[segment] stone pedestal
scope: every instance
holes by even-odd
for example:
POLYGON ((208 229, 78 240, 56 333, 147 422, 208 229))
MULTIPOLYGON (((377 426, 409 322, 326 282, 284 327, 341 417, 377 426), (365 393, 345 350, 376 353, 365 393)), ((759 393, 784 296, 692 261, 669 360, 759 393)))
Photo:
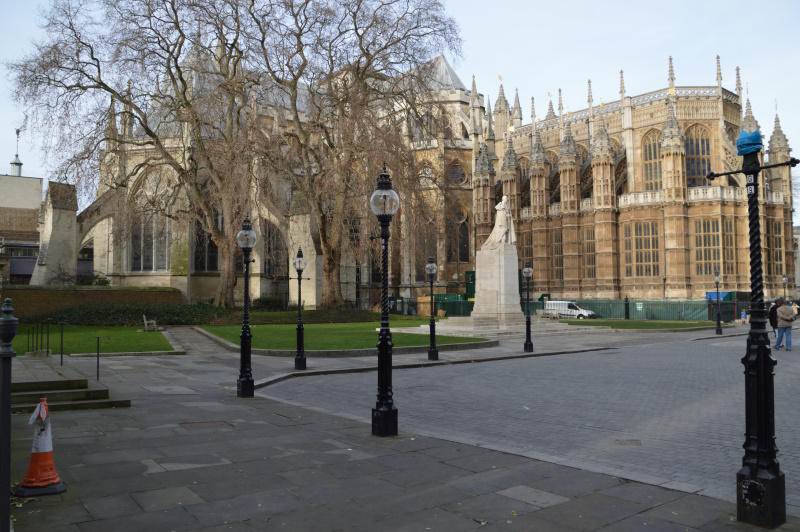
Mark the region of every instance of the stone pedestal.
POLYGON ((518 259, 516 245, 505 243, 493 249, 482 249, 476 252, 476 281, 475 304, 471 315, 473 326, 477 327, 488 326, 499 326, 524 325, 525 317, 521 309, 518 280, 518 259))

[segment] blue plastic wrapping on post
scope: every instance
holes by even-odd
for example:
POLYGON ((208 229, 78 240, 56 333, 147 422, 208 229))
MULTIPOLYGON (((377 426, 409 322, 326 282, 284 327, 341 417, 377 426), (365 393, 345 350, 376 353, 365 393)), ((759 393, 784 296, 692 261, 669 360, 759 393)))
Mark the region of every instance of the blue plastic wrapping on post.
POLYGON ((737 145, 738 155, 742 156, 760 151, 763 146, 761 135, 758 129, 752 133, 748 133, 742 129, 737 139, 737 145))

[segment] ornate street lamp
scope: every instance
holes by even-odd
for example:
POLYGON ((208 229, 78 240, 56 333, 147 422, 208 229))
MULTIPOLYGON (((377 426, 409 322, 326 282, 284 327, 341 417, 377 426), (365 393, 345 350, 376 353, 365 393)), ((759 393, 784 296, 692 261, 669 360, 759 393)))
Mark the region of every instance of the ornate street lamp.
POLYGON ((750 237, 751 327, 747 341, 746 355, 741 359, 745 369, 746 440, 743 445, 745 452, 742 462, 742 467, 737 474, 737 520, 765 528, 775 528, 786 522, 785 485, 785 475, 780 469, 776 456, 774 409, 774 367, 777 362, 772 356, 766 325, 766 311, 764 307, 764 295, 758 189, 759 185, 758 174, 763 169, 781 166, 796 166, 800 160, 792 158, 785 162, 769 165, 760 165, 759 160, 762 144, 760 133, 756 130, 753 134, 742 131, 737 141, 738 155, 743 156, 742 170, 722 173, 711 173, 706 177, 711 180, 716 177, 741 173, 745 174, 748 199, 749 233, 750 237))
POLYGON ((430 343, 428 351, 428 360, 438 360, 438 349, 436 346, 435 323, 434 310, 435 305, 434 300, 433 285, 437 271, 437 266, 432 255, 430 256, 426 265, 425 266, 425 270, 427 274, 430 285, 431 294, 430 295, 431 314, 430 323, 430 343))
POLYGON ((785 300, 786 298, 786 292, 788 280, 788 277, 784 274, 782 277, 783 289, 784 289, 783 296, 785 300))
POLYGON ((716 335, 722 335, 721 321, 720 304, 721 306, 719 289, 720 277, 719 267, 715 264, 714 271, 714 279, 716 286, 716 335))
POLYGON ((530 264, 530 260, 526 260, 526 265, 521 274, 525 277, 526 283, 526 337, 524 345, 524 352, 533 352, 533 347, 531 339, 530 301, 530 283, 533 272, 530 264))
POLYGON ((251 367, 251 335, 249 321, 250 298, 249 289, 249 264, 255 261, 250 259, 250 254, 257 240, 256 234, 252 229, 251 223, 248 215, 243 222, 242 229, 237 235, 236 240, 243 252, 244 258, 244 307, 242 331, 240 337, 240 374, 237 383, 237 397, 254 397, 254 382, 251 367))
POLYGON ((392 391, 392 344, 389 323, 388 279, 388 243, 390 235, 390 224, 393 216, 399 208, 399 197, 392 187, 391 180, 384 163, 383 170, 379 176, 376 189, 371 196, 369 201, 371 209, 378 219, 381 230, 379 236, 370 236, 371 240, 379 237, 382 241, 381 296, 381 324, 378 345, 378 389, 376 406, 372 411, 372 434, 378 436, 393 436, 398 434, 398 412, 393 402, 392 391))
POLYGON ((0 319, 0 437, 0 485, 5 494, 0 501, 0 530, 5 531, 10 530, 10 506, 4 498, 9 496, 7 491, 10 484, 11 452, 11 383, 12 359, 16 354, 12 347, 12 341, 18 329, 19 320, 13 316, 13 310, 10 298, 6 298, 1 310, 0 319))
POLYGON ((303 258, 302 249, 298 248, 297 256, 292 263, 297 273, 298 287, 298 313, 297 336, 297 351, 295 359, 295 370, 306 370, 306 359, 304 351, 304 330, 302 320, 302 305, 301 288, 302 274, 306 266, 306 260, 303 258))

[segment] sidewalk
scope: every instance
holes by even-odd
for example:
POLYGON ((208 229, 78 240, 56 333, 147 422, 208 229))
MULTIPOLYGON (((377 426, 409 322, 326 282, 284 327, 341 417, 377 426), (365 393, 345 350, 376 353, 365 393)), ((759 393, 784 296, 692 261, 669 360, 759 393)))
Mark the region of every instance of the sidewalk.
MULTIPOLYGON (((376 438, 367 424, 258 396, 243 400, 235 396, 239 357, 187 327, 169 330, 188 356, 102 358, 101 382, 132 400, 132 408, 52 414, 56 465, 69 490, 13 509, 16 532, 47 530, 69 531, 272 530, 319 531, 342 530, 498 530, 573 531, 705 530, 738 531, 762 530, 737 523, 732 503, 486 449, 408 433, 401 424, 399 437, 376 438)), ((662 334, 609 331, 554 338, 535 337, 535 356, 625 345, 645 345, 674 339, 676 333, 662 334)), ((12 480, 24 477, 31 446, 32 430, 27 424, 28 415, 12 416, 12 480)), ((438 363, 469 363, 522 355, 522 339, 510 339, 496 348, 442 353, 438 363)), ((253 357, 253 375, 263 385, 295 374, 291 358, 253 357)), ((368 371, 374 369, 375 357, 308 359, 309 372, 368 371)), ((40 359, 17 358, 13 360, 13 379, 44 376, 59 369, 40 359)), ((428 363, 426 354, 395 356, 394 364, 418 367, 428 363)), ((94 360, 65 358, 64 364, 92 375, 94 360)), ((374 405, 374 388, 363 392, 365 412, 374 405)), ((782 530, 800 530, 800 520, 792 516, 782 530)), ((699 338, 712 336, 706 331, 678 334, 699 338)))

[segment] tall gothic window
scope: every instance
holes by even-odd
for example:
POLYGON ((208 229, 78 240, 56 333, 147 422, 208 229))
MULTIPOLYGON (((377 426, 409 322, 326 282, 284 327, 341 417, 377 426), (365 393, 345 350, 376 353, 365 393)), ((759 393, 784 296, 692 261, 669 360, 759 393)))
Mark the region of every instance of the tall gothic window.
POLYGON ((766 237, 763 242, 762 253, 764 258, 766 275, 783 275, 782 223, 781 222, 767 219, 765 224, 766 228, 766 237))
POLYGON ((726 219, 723 223, 723 240, 724 260, 723 262, 725 274, 735 274, 736 264, 736 256, 737 250, 735 244, 735 240, 734 221, 731 219, 726 219))
POLYGON ((688 187, 707 186, 708 182, 706 176, 711 170, 711 163, 710 141, 708 131, 699 125, 695 125, 687 130, 686 137, 686 178, 688 187))
POLYGON ((659 249, 658 226, 658 222, 636 222, 634 225, 635 266, 636 276, 641 277, 658 276, 660 263, 659 256, 659 249))
POLYGON ((561 229, 551 231, 551 242, 553 253, 553 267, 552 269, 555 280, 563 280, 563 256, 562 233, 561 229))
POLYGON ((593 279, 596 277, 595 254, 595 242, 594 229, 583 229, 583 239, 581 243, 581 248, 582 276, 586 279, 593 279))
POLYGON ((433 257, 437 261, 437 247, 438 237, 436 217, 428 221, 423 220, 416 232, 415 253, 415 265, 414 269, 416 282, 426 282, 427 278, 424 269, 429 257, 433 257))
POLYGON ((169 269, 169 227, 168 220, 163 214, 153 213, 143 213, 133 224, 130 243, 130 271, 138 272, 151 271, 163 271, 169 269))
POLYGON ((467 221, 467 216, 460 208, 454 214, 453 224, 448 232, 447 244, 448 242, 448 262, 469 263, 469 227, 467 221))
POLYGON ((632 237, 631 224, 625 224, 624 227, 624 241, 625 276, 630 278, 633 274, 632 265, 632 237))
POLYGON ((717 219, 710 219, 704 218, 695 221, 695 253, 696 275, 713 275, 715 266, 719 264, 720 260, 720 221, 717 219))
MULTIPOLYGON (((195 221, 195 228, 194 255, 194 271, 199 272, 205 271, 208 272, 215 272, 220 270, 219 253, 218 248, 211 235, 203 230, 199 222, 195 221)), ((218 224, 221 229, 222 219, 220 215, 218 218, 218 224)))
POLYGON ((530 260, 533 264, 533 237, 532 232, 526 232, 524 235, 523 255, 522 260, 530 260))
POLYGON ((660 151, 660 137, 658 131, 652 131, 644 137, 642 143, 644 166, 644 178, 645 190, 650 191, 660 190, 662 187, 662 173, 660 151))
MULTIPOLYGON (((282 236, 276 227, 269 220, 263 220, 264 228, 263 247, 264 245, 264 266, 263 271, 266 275, 274 277, 283 277, 288 276, 289 268, 289 263, 288 250, 285 244, 282 236)), ((306 251, 306 258, 310 255, 309 251, 306 251)), ((352 239, 352 226, 351 228, 350 238, 352 239)))

